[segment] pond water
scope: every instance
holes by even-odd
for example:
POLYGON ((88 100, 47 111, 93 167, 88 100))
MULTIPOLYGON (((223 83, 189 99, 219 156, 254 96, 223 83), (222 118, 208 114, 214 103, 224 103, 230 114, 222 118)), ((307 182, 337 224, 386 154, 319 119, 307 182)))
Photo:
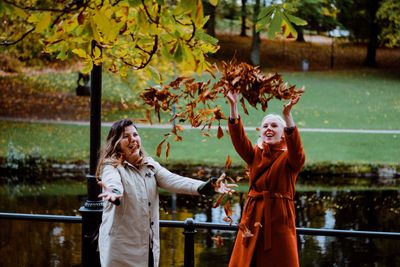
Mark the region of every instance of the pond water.
MULTIPOLYGON (((295 199, 297 227, 355 230, 388 231, 400 232, 400 190, 329 190, 319 191, 298 191, 295 199)), ((81 258, 81 225, 77 224, 0 220, 0 266, 6 267, 25 266, 80 266, 81 258)), ((400 266, 400 240, 352 238, 318 237, 302 235, 298 237, 300 263, 302 267, 314 266, 400 266)), ((0 201, 0 212, 48 214, 79 215, 78 209, 84 202, 86 196, 14 196, 0 201)), ((227 231, 213 231, 199 230, 195 238, 195 266, 208 267, 227 266, 236 233, 227 231), (217 247, 211 239, 216 235, 222 236, 224 243, 223 247, 217 247)), ((191 217, 198 221, 223 222, 224 212, 221 208, 210 209, 213 200, 177 195, 177 212, 172 211, 172 196, 164 193, 161 197, 161 220, 182 220, 191 217)), ((184 237, 181 229, 161 228, 161 267, 183 266, 184 237)), ((237 198, 233 207, 233 218, 236 222, 240 217, 241 207, 237 198)))

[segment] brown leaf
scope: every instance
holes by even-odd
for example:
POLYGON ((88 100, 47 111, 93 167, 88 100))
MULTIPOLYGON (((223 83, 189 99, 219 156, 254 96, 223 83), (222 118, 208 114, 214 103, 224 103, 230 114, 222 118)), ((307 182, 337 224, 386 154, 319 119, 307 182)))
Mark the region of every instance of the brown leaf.
POLYGON ((244 101, 244 98, 241 98, 240 101, 242 107, 246 115, 250 115, 249 114, 244 101))
POLYGON ((169 156, 170 148, 170 143, 168 142, 166 142, 166 158, 170 157, 169 156))
POLYGON ((224 245, 223 240, 221 237, 222 236, 217 235, 219 236, 212 237, 212 239, 214 242, 217 248, 218 247, 222 247, 224 245))
POLYGON ((226 201, 225 206, 224 204, 224 209, 226 216, 230 217, 232 216, 232 212, 231 208, 230 201, 226 201))
POLYGON ((230 155, 228 155, 226 159, 225 165, 225 169, 229 169, 231 167, 231 163, 232 163, 230 155))
POLYGON ((201 134, 205 136, 210 137, 210 134, 207 132, 201 132, 201 134))
POLYGON ((162 151, 162 147, 163 143, 167 140, 165 139, 159 143, 157 147, 156 152, 157 157, 160 157, 162 151))
POLYGON ((176 124, 175 123, 175 128, 179 131, 183 131, 184 130, 183 126, 176 124))
POLYGON ((217 199, 215 203, 214 203, 212 207, 215 208, 219 206, 222 202, 222 201, 225 196, 225 194, 221 194, 217 199))
POLYGON ((220 125, 219 124, 218 129, 217 138, 219 139, 223 137, 224 134, 222 129, 220 125))

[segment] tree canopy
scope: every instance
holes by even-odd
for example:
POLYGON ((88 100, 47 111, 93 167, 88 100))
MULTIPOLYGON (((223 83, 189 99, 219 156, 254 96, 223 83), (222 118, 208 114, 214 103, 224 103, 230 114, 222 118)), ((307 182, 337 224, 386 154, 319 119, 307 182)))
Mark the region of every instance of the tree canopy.
MULTIPOLYGON (((90 72, 94 64, 102 64, 112 72, 126 73, 127 68, 142 69, 149 65, 151 61, 178 61, 199 71, 207 67, 206 55, 212 53, 218 49, 218 40, 205 33, 203 27, 207 20, 203 13, 203 8, 201 0, 156 1, 148 0, 129 0, 111 1, 97 0, 89 1, 77 0, 67 3, 63 1, 56 2, 39 0, 23 1, 13 1, 5 0, 0 3, 0 14, 3 19, 3 33, 1 39, 2 45, 9 45, 16 44, 31 33, 40 34, 45 53, 55 54, 57 59, 65 60, 74 53, 84 61, 83 72, 90 72)), ((211 4, 216 4, 215 0, 211 0, 211 4)))

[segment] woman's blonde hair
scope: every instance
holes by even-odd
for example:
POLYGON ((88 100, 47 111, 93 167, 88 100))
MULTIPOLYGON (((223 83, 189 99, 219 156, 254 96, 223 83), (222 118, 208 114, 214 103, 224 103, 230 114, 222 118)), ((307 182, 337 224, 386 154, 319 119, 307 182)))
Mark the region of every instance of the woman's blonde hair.
MULTIPOLYGON (((129 126, 133 126, 137 131, 137 128, 133 121, 129 119, 123 119, 113 123, 107 137, 105 145, 101 152, 98 163, 96 172, 96 176, 100 181, 100 177, 102 169, 105 164, 109 164, 115 167, 121 164, 126 159, 121 151, 120 146, 119 145, 124 133, 125 128, 129 126)), ((143 158, 146 155, 142 147, 140 147, 140 154, 143 158)))

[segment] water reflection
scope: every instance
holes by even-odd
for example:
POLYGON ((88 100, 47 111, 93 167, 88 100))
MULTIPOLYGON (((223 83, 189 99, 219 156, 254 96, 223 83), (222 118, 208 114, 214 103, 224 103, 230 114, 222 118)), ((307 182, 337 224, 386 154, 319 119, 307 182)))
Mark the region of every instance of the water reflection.
MULTIPOLYGON (((298 227, 384 231, 400 231, 400 193, 394 190, 388 191, 374 191, 319 191, 298 193, 295 198, 296 214, 296 223, 298 227)), ((81 232, 81 224, 33 222, 2 220, 0 230, 0 266, 80 266, 81 232)), ((394 240, 302 236, 298 236, 300 262, 302 267, 315 266, 400 266, 400 241, 394 240)), ((175 202, 171 195, 162 195, 161 200, 161 219, 170 220, 182 220, 191 217, 200 222, 210 221, 222 224, 225 214, 222 207, 211 209, 212 199, 200 199, 196 197, 186 197, 178 195, 175 202), (176 202, 177 212, 172 211, 176 202)), ((83 197, 41 197, 14 197, 0 202, 0 210, 4 212, 75 215, 84 201, 83 197)), ((236 233, 228 231, 216 231, 198 230, 195 239, 195 257, 196 266, 226 266, 229 258, 236 233), (225 246, 218 247, 211 238, 217 235, 222 237, 225 246)), ((184 240, 182 229, 168 228, 161 228, 161 267, 183 266, 184 240)), ((232 203, 233 219, 236 223, 240 217, 242 202, 237 198, 232 203)))

